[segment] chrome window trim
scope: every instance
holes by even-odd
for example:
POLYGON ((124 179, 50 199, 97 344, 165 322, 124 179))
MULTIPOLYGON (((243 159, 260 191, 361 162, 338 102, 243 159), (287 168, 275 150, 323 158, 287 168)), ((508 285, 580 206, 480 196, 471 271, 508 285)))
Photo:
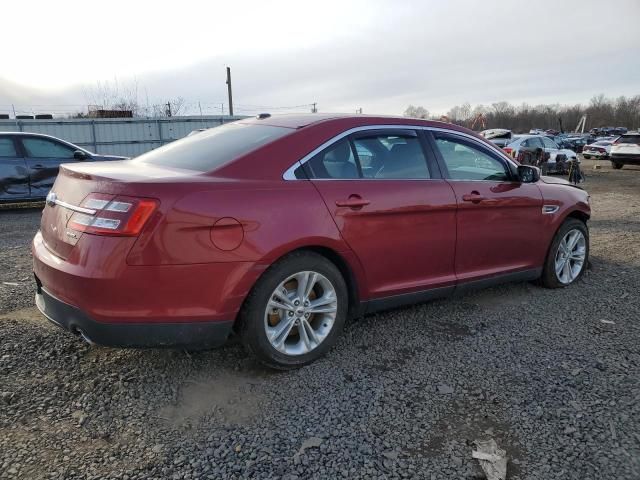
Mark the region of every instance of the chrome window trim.
MULTIPOLYGON (((351 128, 331 138, 316 148, 296 162, 286 170, 282 176, 283 180, 289 181, 302 180, 308 180, 295 178, 295 170, 303 165, 317 154, 334 143, 354 133, 372 130, 400 130, 404 129, 441 132, 461 136, 474 142, 480 147, 487 149, 492 149, 496 153, 512 167, 517 169, 517 166, 509 156, 503 152, 480 141, 474 136, 466 133, 439 127, 421 126, 403 124, 393 125, 384 124, 386 125, 370 125, 351 128)), ((343 180, 355 181, 362 180, 452 180, 450 179, 378 179, 356 178, 354 179, 312 179, 315 180, 332 180, 330 181, 343 180)), ((485 180, 476 180, 479 181, 487 181, 485 180)))

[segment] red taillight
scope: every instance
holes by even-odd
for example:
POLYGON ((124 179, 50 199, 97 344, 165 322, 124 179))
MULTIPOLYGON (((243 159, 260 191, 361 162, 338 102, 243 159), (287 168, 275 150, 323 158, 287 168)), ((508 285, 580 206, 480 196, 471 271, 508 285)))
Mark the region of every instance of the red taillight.
POLYGON ((504 147, 503 150, 506 153, 511 156, 513 156, 514 152, 513 148, 509 147, 504 147))
POLYGON ((138 235, 145 224, 158 206, 158 201, 153 199, 119 196, 97 193, 91 193, 83 200, 81 207, 95 211, 95 214, 75 212, 70 218, 67 227, 82 232, 99 235, 134 236, 138 235))

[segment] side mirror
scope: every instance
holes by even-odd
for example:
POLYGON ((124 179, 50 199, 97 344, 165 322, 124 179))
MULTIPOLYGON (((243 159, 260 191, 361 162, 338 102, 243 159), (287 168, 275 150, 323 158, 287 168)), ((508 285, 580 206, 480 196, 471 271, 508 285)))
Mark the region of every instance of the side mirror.
POLYGON ((528 165, 519 165, 517 169, 519 180, 523 183, 533 183, 537 182, 540 178, 540 169, 536 167, 528 165))
POLYGON ((80 150, 76 150, 73 154, 73 158, 77 160, 84 160, 89 157, 88 156, 85 152, 80 150))

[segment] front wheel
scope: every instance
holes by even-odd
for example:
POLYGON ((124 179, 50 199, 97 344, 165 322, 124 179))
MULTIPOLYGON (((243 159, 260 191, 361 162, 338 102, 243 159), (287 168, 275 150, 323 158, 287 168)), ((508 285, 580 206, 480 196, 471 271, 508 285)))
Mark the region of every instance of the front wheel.
POLYGON ((589 155, 584 155, 582 156, 586 159, 590 159, 592 157, 589 155))
POLYGON ((589 232, 585 223, 575 218, 568 218, 559 229, 555 236, 547 255, 541 279, 542 285, 548 288, 560 288, 568 286, 576 281, 583 273, 588 261, 589 249, 589 232))
POLYGON ((311 363, 326 353, 335 342, 341 331, 347 315, 348 297, 346 284, 338 268, 326 258, 314 252, 294 252, 271 266, 259 280, 245 302, 240 314, 240 335, 246 348, 267 366, 282 370, 296 368, 311 363))

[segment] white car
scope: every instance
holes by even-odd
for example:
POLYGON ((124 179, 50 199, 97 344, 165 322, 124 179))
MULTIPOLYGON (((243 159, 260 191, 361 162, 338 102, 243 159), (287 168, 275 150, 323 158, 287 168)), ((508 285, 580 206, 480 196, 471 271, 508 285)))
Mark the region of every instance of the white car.
POLYGON ((551 171, 560 171, 556 164, 556 159, 558 155, 564 155, 567 161, 575 160, 579 162, 577 157, 577 153, 569 149, 561 149, 553 140, 548 137, 540 135, 517 135, 513 137, 513 141, 506 146, 503 150, 514 158, 518 158, 521 153, 530 153, 533 157, 539 149, 549 156, 546 167, 551 171))
POLYGON ((640 165, 640 132, 630 132, 619 137, 611 147, 610 154, 610 158, 612 165, 615 169, 620 169, 625 165, 640 165))
POLYGON ((614 142, 614 140, 600 140, 591 144, 585 145, 583 148, 582 154, 585 159, 595 158, 596 159, 604 159, 609 158, 610 153, 612 145, 614 142))

